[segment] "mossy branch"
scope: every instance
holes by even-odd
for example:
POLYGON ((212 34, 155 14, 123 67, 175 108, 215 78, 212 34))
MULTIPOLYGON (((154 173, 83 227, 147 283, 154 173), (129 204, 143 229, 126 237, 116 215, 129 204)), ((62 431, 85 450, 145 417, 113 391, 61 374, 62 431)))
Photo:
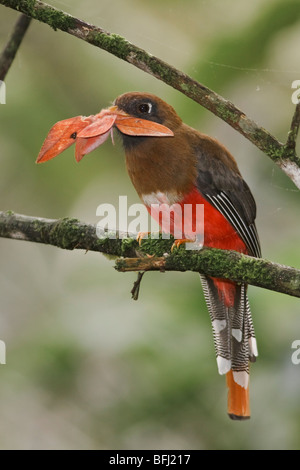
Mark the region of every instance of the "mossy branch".
POLYGON ((117 232, 117 238, 112 239, 110 233, 90 224, 86 224, 75 219, 66 218, 55 220, 22 215, 8 211, 0 213, 0 237, 47 244, 69 250, 78 249, 99 252, 117 257, 114 267, 121 272, 135 271, 139 272, 154 271, 190 271, 197 272, 220 278, 230 279, 237 282, 242 282, 263 288, 297 297, 300 297, 300 270, 271 262, 267 260, 250 257, 233 251, 205 248, 199 251, 186 251, 183 246, 171 252, 172 240, 164 239, 144 239, 140 247, 135 237, 129 237, 121 232, 117 232))
POLYGON ((21 12, 30 17, 47 24, 55 30, 59 29, 102 49, 150 74, 176 89, 204 107, 226 122, 250 141, 267 155, 289 176, 296 186, 300 189, 300 159, 292 142, 296 142, 300 119, 299 112, 295 114, 292 126, 286 143, 281 143, 265 129, 259 126, 242 111, 233 104, 202 84, 158 58, 148 53, 144 50, 134 45, 119 35, 110 33, 99 27, 87 23, 66 13, 37 0, 0 0, 1 4, 21 12))

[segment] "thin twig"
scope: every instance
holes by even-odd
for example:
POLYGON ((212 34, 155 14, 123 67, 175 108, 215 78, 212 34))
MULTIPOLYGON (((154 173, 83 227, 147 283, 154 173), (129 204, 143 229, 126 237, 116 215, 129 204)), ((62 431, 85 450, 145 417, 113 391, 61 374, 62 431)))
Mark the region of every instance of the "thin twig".
POLYGON ((141 272, 138 272, 137 279, 134 283, 133 287, 131 291, 132 296, 133 300, 138 300, 140 288, 141 282, 143 277, 145 273, 145 271, 141 272))
POLYGON ((288 150, 295 151, 296 147, 296 142, 299 131, 300 121, 300 100, 299 103, 296 105, 294 114, 292 120, 290 130, 288 134, 288 138, 286 143, 286 147, 288 150))
POLYGON ((3 82, 13 61, 22 41, 31 21, 31 18, 23 14, 21 14, 18 19, 15 25, 11 35, 0 56, 0 80, 3 82))
POLYGON ((37 0, 35 2, 20 0, 0 0, 0 4, 20 11, 33 18, 49 25, 54 29, 59 29, 98 47, 137 67, 176 89, 204 107, 226 122, 250 141, 267 155, 292 179, 296 186, 300 188, 300 160, 295 151, 279 141, 266 130, 258 125, 232 103, 177 69, 129 42, 121 36, 110 33, 99 27, 87 23, 66 13, 37 0))
POLYGON ((228 279, 238 282, 242 282, 300 298, 300 270, 290 267, 284 266, 262 259, 255 258, 233 251, 205 248, 199 251, 190 250, 186 251, 182 247, 171 252, 172 240, 154 239, 148 239, 143 241, 140 247, 135 237, 126 238, 124 233, 118 232, 115 239, 110 238, 111 234, 92 225, 83 223, 75 219, 60 219, 56 220, 33 217, 8 212, 0 212, 0 237, 47 244, 69 250, 77 249, 100 252, 118 257, 115 267, 118 271, 123 272, 133 271, 137 272, 154 271, 191 271, 206 274, 210 276, 228 279))
POLYGON ((287 143, 285 144, 282 159, 280 165, 281 169, 286 173, 298 188, 300 188, 300 171, 299 162, 297 158, 295 160, 294 156, 296 155, 296 143, 299 131, 300 121, 300 103, 298 103, 295 108, 295 111, 292 120, 290 129, 288 133, 287 143))

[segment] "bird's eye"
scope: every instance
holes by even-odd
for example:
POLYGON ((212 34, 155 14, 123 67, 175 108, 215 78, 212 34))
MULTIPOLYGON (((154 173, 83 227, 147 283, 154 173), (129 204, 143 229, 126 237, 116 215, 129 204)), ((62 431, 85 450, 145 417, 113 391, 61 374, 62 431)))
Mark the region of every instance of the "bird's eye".
POLYGON ((143 103, 138 106, 138 108, 139 112, 143 114, 150 114, 152 109, 152 104, 150 103, 143 103))

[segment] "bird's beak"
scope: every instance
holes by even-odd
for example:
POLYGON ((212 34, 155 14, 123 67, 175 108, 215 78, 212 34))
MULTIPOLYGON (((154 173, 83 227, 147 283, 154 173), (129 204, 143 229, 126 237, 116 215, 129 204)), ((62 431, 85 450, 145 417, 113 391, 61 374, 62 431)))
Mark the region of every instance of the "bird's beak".
POLYGON ((75 155, 76 160, 79 161, 86 155, 106 141, 106 140, 112 132, 113 127, 117 127, 121 133, 132 136, 146 136, 159 137, 174 136, 173 132, 165 126, 152 121, 142 119, 129 115, 114 105, 101 111, 100 113, 86 117, 80 116, 57 122, 50 130, 45 140, 37 158, 36 163, 46 162, 59 154, 76 142, 75 155))

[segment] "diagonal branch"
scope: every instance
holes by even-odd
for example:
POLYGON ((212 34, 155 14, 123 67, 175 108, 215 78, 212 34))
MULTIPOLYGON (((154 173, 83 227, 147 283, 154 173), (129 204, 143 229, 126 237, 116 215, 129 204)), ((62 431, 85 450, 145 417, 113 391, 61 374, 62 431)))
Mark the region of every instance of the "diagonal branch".
POLYGON ((243 255, 237 252, 206 248, 199 251, 185 251, 183 247, 170 253, 172 240, 156 239, 143 240, 141 248, 137 242, 135 237, 129 238, 122 232, 118 232, 118 238, 114 239, 110 238, 110 233, 104 230, 100 230, 93 225, 83 223, 75 219, 66 218, 55 220, 21 215, 9 211, 0 213, 0 237, 46 244, 69 250, 78 249, 100 252, 118 257, 115 267, 119 272, 135 271, 139 272, 152 271, 191 271, 245 283, 294 296, 300 298, 300 270, 290 267, 284 266, 265 260, 243 255))
POLYGON ((292 120, 290 130, 288 134, 288 138, 285 147, 289 150, 295 151, 296 147, 296 141, 298 136, 300 123, 300 100, 299 103, 296 105, 294 114, 292 120))
POLYGON ((89 24, 66 13, 37 0, 0 0, 1 4, 19 11, 33 18, 49 25, 54 29, 59 29, 102 49, 150 74, 160 80, 178 90, 207 109, 226 122, 250 141, 272 159, 292 180, 300 190, 300 159, 292 146, 281 143, 265 129, 259 126, 242 111, 233 104, 208 88, 160 59, 155 57, 118 35, 110 33, 99 27, 89 24))
POLYGON ((11 65, 19 48, 25 34, 31 21, 31 18, 23 14, 19 16, 19 17, 15 25, 12 33, 0 56, 0 80, 4 81, 4 80, 11 65))
MULTIPOLYGON (((296 105, 295 109, 290 128, 288 135, 287 141, 285 145, 285 151, 284 153, 288 154, 292 154, 296 152, 296 143, 299 131, 300 123, 300 102, 296 105)), ((281 167, 285 172, 288 175, 298 188, 300 188, 300 176, 299 163, 289 159, 284 159, 281 164, 281 167)))

